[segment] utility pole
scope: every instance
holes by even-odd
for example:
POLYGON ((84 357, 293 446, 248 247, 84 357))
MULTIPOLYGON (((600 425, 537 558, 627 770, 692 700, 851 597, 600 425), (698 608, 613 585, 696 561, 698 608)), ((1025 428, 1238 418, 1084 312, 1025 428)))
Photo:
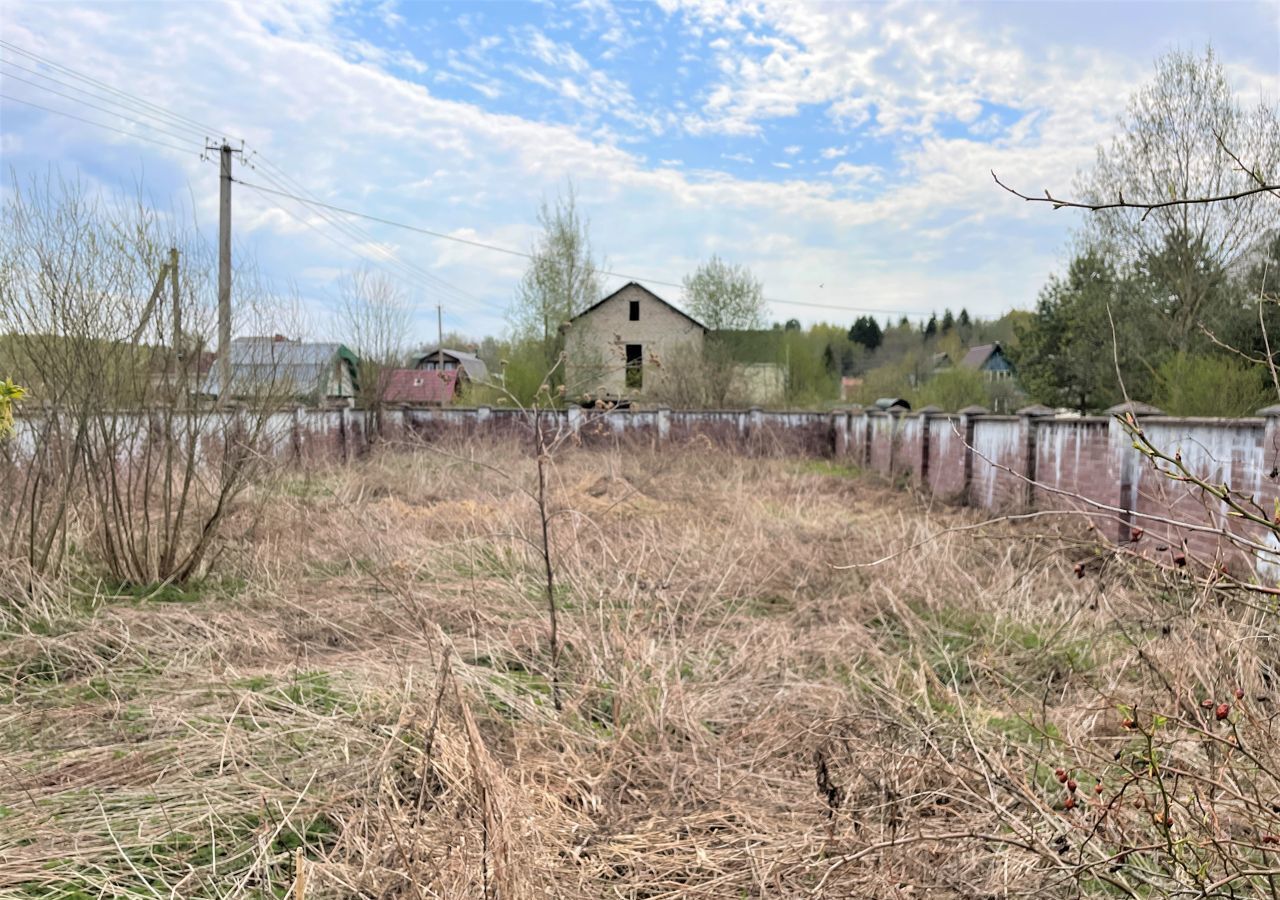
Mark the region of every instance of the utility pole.
POLYGON ((442 318, 442 305, 437 303, 438 325, 437 362, 440 369, 443 369, 443 341, 442 318))
POLYGON ((171 248, 169 252, 169 269, 171 281, 172 311, 172 352, 176 361, 182 353, 182 325, 180 301, 179 266, 179 252, 177 248, 171 248))
MULTIPOLYGON (((218 398, 220 403, 228 398, 231 382, 231 362, 229 353, 231 340, 231 214, 232 154, 237 151, 224 141, 218 148, 220 159, 219 255, 218 288, 218 398)), ((205 147, 211 151, 215 147, 205 147)))

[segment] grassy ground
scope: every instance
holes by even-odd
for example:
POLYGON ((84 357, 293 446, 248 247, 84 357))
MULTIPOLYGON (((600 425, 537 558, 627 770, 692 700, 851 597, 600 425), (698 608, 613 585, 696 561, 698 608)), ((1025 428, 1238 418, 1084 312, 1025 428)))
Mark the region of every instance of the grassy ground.
MULTIPOLYGON (((974 529, 970 514, 936 507, 829 463, 736 458, 708 451, 665 454, 567 451, 554 464, 551 525, 563 652, 552 666, 532 462, 509 449, 459 449, 451 453, 388 454, 347 467, 284 475, 254 489, 261 512, 242 517, 213 577, 184 588, 126 589, 100 584, 0 619, 0 895, 22 897, 285 897, 303 867, 308 897, 826 897, 1163 896, 1234 871, 1204 858, 1205 835, 1237 848, 1241 870, 1271 865, 1261 840, 1276 791, 1265 748, 1240 720, 1234 752, 1197 704, 1244 686, 1232 717, 1265 702, 1273 648, 1267 614, 1176 584, 1155 584, 1095 555, 1084 530, 1039 521, 974 529), (1246 740, 1258 762, 1242 779, 1222 773, 1246 740), (1164 740, 1150 708, 1196 727, 1164 740), (1079 806, 1067 809, 1059 766, 1081 782, 1079 806), (1161 788, 1172 765, 1211 773, 1161 788), (1185 785, 1220 784, 1217 806, 1185 785)), ((1243 897, 1270 876, 1251 874, 1226 882, 1243 897)))

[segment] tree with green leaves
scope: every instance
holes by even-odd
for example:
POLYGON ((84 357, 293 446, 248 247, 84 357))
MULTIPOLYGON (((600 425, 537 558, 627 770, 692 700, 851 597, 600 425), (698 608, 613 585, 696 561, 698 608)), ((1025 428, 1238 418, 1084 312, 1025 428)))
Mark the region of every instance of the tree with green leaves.
POLYGON ((541 368, 557 384, 562 382, 563 374, 558 363, 564 348, 562 326, 601 298, 601 284, 599 275, 602 265, 595 262, 589 236, 589 224, 578 208, 575 190, 570 182, 565 193, 550 204, 544 201, 537 217, 543 230, 532 251, 530 263, 517 289, 516 303, 511 314, 511 322, 516 339, 536 342, 541 346, 541 368))
POLYGON ((1015 361, 1021 383, 1035 399, 1050 406, 1076 409, 1083 413, 1103 409, 1123 400, 1124 394, 1117 373, 1117 361, 1130 397, 1149 398, 1153 363, 1149 356, 1151 337, 1160 333, 1151 302, 1143 295, 1140 285, 1121 277, 1110 260, 1095 250, 1087 250, 1071 261, 1065 278, 1052 277, 1039 296, 1031 322, 1017 328, 1018 348, 1015 361))
MULTIPOLYGON (((1155 78, 1132 95, 1120 132, 1108 146, 1098 148, 1095 166, 1082 177, 1080 187, 1089 203, 1146 202, 1225 196, 1255 186, 1280 171, 1280 116, 1275 105, 1264 102, 1244 110, 1232 92, 1222 65, 1210 49, 1203 57, 1177 50, 1157 60, 1155 78)), ((1276 220, 1276 199, 1268 193, 1256 193, 1230 202, 1173 204, 1159 208, 1100 208, 1088 221, 1089 244, 1104 251, 1118 268, 1142 270, 1171 324, 1170 335, 1178 350, 1191 349, 1200 339, 1200 325, 1220 314, 1228 300, 1222 289, 1223 275, 1262 242, 1276 220)))
POLYGON ((745 266, 729 263, 713 254, 708 261, 699 266, 695 272, 685 278, 683 284, 685 301, 689 314, 713 331, 726 330, 756 330, 762 328, 765 320, 765 304, 762 284, 745 266))

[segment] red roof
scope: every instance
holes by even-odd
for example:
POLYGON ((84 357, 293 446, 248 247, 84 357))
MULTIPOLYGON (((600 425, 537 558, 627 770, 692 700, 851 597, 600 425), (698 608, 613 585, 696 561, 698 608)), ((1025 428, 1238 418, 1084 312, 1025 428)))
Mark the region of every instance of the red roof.
POLYGON ((457 374, 455 370, 392 369, 383 373, 384 380, 383 401, 389 403, 444 405, 451 402, 454 396, 457 374))

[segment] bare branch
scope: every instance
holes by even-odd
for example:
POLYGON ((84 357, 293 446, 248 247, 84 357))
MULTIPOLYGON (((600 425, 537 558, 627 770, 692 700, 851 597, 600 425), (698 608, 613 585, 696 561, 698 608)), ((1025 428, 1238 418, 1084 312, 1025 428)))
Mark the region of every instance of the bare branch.
MULTIPOLYGON (((1252 188, 1233 193, 1210 197, 1190 198, 1177 198, 1156 202, 1142 202, 1125 200, 1121 192, 1115 202, 1095 203, 1076 201, 1055 197, 1046 189, 1043 197, 1027 195, 1007 185, 992 171, 992 178, 1002 189, 1027 202, 1050 203, 1054 209, 1069 208, 1087 209, 1094 212, 1109 209, 1128 209, 1145 210, 1144 216, 1155 210, 1180 206, 1211 204, 1242 199, 1262 193, 1269 193, 1279 196, 1280 184, 1270 184, 1263 182, 1252 188)), ((1257 175, 1249 174, 1256 179, 1257 175)))

